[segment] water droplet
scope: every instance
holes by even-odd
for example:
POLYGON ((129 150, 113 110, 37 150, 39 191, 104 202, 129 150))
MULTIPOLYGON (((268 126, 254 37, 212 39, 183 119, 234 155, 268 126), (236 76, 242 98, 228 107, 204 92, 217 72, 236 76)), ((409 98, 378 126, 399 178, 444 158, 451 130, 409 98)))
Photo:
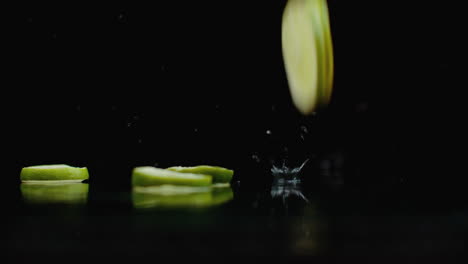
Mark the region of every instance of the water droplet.
POLYGON ((303 125, 303 126, 300 127, 301 132, 300 135, 301 138, 304 142, 305 138, 305 135, 309 133, 309 132, 307 127, 303 125))
POLYGON ((259 163, 261 161, 258 155, 254 154, 250 157, 256 162, 259 163))
POLYGON ((273 134, 272 133, 272 131, 270 130, 266 130, 266 134, 269 135, 273 134))
POLYGON ((117 17, 117 18, 119 21, 123 21, 124 19, 125 18, 123 13, 120 13, 117 17))

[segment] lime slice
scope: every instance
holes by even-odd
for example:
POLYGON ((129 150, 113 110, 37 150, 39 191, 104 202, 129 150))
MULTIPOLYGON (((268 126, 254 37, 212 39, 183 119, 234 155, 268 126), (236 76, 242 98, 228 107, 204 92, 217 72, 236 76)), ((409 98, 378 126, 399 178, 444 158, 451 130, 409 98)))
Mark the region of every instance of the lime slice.
POLYGON ((333 51, 327 5, 326 0, 289 0, 286 6, 283 14, 282 29, 282 39, 283 57, 290 90, 293 101, 298 110, 304 114, 309 114, 315 111, 317 107, 327 105, 330 99, 333 83, 333 51))
POLYGON ((51 183, 47 181, 42 181, 46 183, 22 183, 20 187, 23 198, 25 202, 35 204, 82 204, 86 203, 88 195, 89 185, 84 183, 56 183, 58 182, 51 183))
POLYGON ((193 173, 198 174, 211 175, 213 179, 213 183, 229 183, 231 180, 233 176, 233 170, 231 170, 221 167, 216 166, 200 165, 201 166, 185 167, 180 166, 172 167, 168 168, 168 170, 180 172, 185 173, 193 173))
POLYGON ((21 181, 26 182, 32 182, 39 181, 37 182, 50 181, 57 181, 64 182, 62 181, 73 182, 80 182, 89 178, 88 168, 84 167, 80 168, 67 165, 63 164, 59 164, 55 165, 42 165, 26 167, 22 168, 20 175, 21 181))
POLYGON ((137 167, 133 169, 132 176, 132 184, 135 186, 143 186, 162 185, 166 184, 175 185, 200 186, 207 186, 211 185, 212 181, 212 177, 208 175, 189 173, 184 173, 163 169, 147 166, 142 167, 137 167))

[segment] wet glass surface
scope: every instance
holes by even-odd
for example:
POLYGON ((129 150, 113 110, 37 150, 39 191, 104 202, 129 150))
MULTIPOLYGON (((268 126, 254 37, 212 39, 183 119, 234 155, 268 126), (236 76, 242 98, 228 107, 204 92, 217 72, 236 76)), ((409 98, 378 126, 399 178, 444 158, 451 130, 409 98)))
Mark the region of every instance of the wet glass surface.
POLYGON ((301 170, 279 165, 266 172, 272 180, 267 184, 250 184, 247 180, 233 181, 230 187, 193 191, 182 190, 178 193, 173 190, 141 191, 123 186, 90 182, 88 194, 88 184, 72 184, 87 188, 69 189, 67 198, 63 196, 64 187, 38 185, 31 189, 25 184, 16 184, 18 192, 10 194, 9 201, 5 209, 7 213, 6 238, 6 253, 12 260, 25 261, 75 255, 77 259, 102 256, 110 260, 139 257, 146 258, 154 255, 178 258, 199 258, 219 256, 275 256, 281 259, 294 259, 301 260, 319 257, 331 260, 341 260, 347 257, 424 256, 451 256, 465 254, 465 239, 468 232, 468 212, 460 199, 446 194, 442 197, 431 196, 422 191, 414 192, 413 186, 399 183, 391 186, 387 184, 355 187, 346 183, 345 170, 338 169, 335 159, 308 161, 301 170), (323 172, 317 174, 326 180, 312 182, 306 178, 316 169, 323 172), (297 173, 292 178, 291 172, 297 173))

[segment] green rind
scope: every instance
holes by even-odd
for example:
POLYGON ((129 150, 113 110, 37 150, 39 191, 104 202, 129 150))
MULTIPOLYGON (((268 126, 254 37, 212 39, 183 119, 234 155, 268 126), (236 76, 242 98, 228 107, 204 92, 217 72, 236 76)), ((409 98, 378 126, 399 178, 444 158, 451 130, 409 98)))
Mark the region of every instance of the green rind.
POLYGON ((324 65, 326 72, 326 78, 325 83, 326 81, 325 93, 323 99, 322 105, 328 105, 330 101, 332 93, 333 88, 334 76, 334 63, 333 46, 331 34, 331 29, 329 15, 329 11, 327 1, 319 1, 320 5, 319 10, 320 8, 320 13, 323 33, 322 34, 324 42, 324 48, 325 58, 324 65))
POLYGON ((26 167, 22 168, 20 175, 21 181, 46 181, 50 180, 54 181, 67 180, 84 180, 89 179, 89 173, 86 167, 78 168, 80 167, 73 167, 68 165, 62 164, 58 164, 56 165, 43 165, 26 167))
POLYGON ((212 176, 208 175, 189 173, 184 173, 163 169, 147 166, 133 168, 132 174, 132 184, 135 186, 148 186, 169 184, 172 185, 200 186, 208 186, 212 184, 212 176))
POLYGON ((304 8, 310 18, 310 22, 312 25, 311 30, 314 37, 315 42, 315 46, 317 50, 317 72, 318 70, 317 79, 317 101, 316 103, 318 107, 323 106, 326 96, 327 83, 327 79, 326 54, 324 35, 321 10, 322 0, 307 0, 302 2, 306 4, 304 8))
POLYGON ((198 174, 211 175, 213 178, 213 183, 229 183, 232 179, 234 172, 233 170, 229 170, 229 169, 217 166, 201 165, 200 166, 186 167, 178 166, 167 168, 169 170, 184 173, 193 173, 198 174))

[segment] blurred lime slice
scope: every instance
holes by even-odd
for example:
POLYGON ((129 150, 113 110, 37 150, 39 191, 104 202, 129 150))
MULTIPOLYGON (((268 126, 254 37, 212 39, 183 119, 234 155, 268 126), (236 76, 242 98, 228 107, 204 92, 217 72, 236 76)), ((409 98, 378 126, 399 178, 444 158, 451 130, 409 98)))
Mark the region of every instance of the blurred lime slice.
POLYGON ((21 182, 41 182, 46 181, 71 182, 80 182, 89 178, 88 168, 84 167, 80 168, 67 165, 63 164, 56 164, 52 165, 45 165, 31 166, 22 168, 20 175, 21 182))
POLYGON ((333 50, 330 29, 328 10, 326 0, 289 0, 286 5, 283 15, 282 28, 282 39, 283 57, 290 90, 293 102, 299 111, 304 114, 312 114, 319 106, 326 106, 329 102, 332 90, 333 82, 333 50))

